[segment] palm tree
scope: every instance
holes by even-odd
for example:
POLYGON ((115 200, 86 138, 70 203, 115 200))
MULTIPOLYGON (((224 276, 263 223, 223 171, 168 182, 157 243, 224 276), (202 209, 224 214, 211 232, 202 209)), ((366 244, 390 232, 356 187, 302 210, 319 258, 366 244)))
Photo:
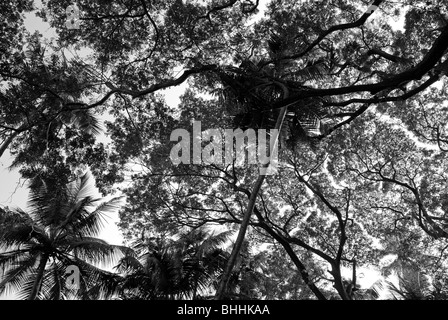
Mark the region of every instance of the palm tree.
POLYGON ((195 230, 181 235, 177 241, 158 238, 142 238, 135 241, 133 248, 137 252, 137 256, 131 254, 123 258, 117 267, 119 272, 124 272, 124 278, 120 285, 124 299, 175 299, 180 298, 197 299, 209 289, 222 271, 227 259, 227 254, 219 247, 227 240, 229 231, 214 235, 202 230, 195 230))
POLYGON ((113 246, 100 239, 96 238, 101 230, 105 214, 117 209, 120 203, 120 198, 115 198, 109 201, 100 203, 100 199, 95 199, 91 197, 92 179, 91 173, 87 173, 78 179, 58 189, 51 188, 44 183, 40 188, 30 189, 29 211, 0 209, 0 248, 4 249, 0 256, 0 294, 9 289, 18 290, 19 298, 36 299, 61 299, 73 297, 84 299, 89 299, 114 293, 112 284, 118 276, 100 269, 94 264, 116 262, 122 255, 130 250, 120 246, 113 246), (64 274, 68 266, 76 266, 80 272, 79 290, 68 288, 64 279, 64 274))

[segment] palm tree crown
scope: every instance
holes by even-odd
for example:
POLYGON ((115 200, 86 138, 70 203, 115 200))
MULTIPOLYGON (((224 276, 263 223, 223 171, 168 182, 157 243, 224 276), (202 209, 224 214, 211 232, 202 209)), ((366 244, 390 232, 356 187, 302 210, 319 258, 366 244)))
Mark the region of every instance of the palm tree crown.
POLYGON ((92 198, 92 176, 87 172, 84 176, 62 187, 54 188, 44 183, 37 189, 31 189, 29 203, 29 212, 18 210, 0 209, 0 248, 4 251, 0 255, 0 294, 7 290, 18 290, 18 298, 39 299, 61 299, 73 297, 87 299, 114 292, 105 289, 110 289, 110 283, 116 276, 95 266, 95 264, 111 263, 115 259, 119 259, 121 254, 128 251, 125 247, 110 245, 97 237, 103 225, 104 215, 116 209, 120 203, 120 198, 115 198, 109 201, 100 203, 99 199, 92 198), (80 271, 80 281, 78 290, 71 288, 65 282, 64 276, 68 266, 76 266, 80 271))
POLYGON ((211 288, 214 282, 222 271, 229 255, 219 247, 228 239, 229 232, 224 232, 216 235, 200 230, 194 230, 180 235, 179 240, 174 240, 155 238, 143 238, 136 241, 133 247, 138 256, 129 255, 122 259, 117 269, 125 274, 120 286, 123 294, 124 299, 198 299, 200 294, 206 294, 207 290, 211 288))

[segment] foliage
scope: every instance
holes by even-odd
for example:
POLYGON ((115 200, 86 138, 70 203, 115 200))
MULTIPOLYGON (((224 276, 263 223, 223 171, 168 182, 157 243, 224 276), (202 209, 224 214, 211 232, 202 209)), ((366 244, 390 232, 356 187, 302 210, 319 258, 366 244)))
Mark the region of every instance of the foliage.
POLYGON ((228 233, 223 233, 215 235, 199 230, 185 234, 181 234, 178 241, 151 237, 147 239, 143 237, 134 243, 133 247, 137 255, 129 255, 121 259, 117 267, 118 271, 124 273, 124 278, 120 284, 123 299, 184 299, 188 298, 199 299, 202 294, 206 293, 210 285, 222 268, 226 260, 226 254, 220 247, 226 240, 228 233))
POLYGON ((92 181, 90 176, 87 174, 69 184, 64 188, 59 188, 56 193, 45 185, 31 191, 29 205, 30 211, 1 209, 1 217, 0 240, 5 250, 0 256, 0 262, 2 269, 2 276, 0 284, 1 293, 9 289, 19 290, 18 296, 30 299, 62 299, 75 296, 87 299, 99 297, 103 294, 108 295, 113 294, 103 289, 106 279, 115 276, 98 268, 93 264, 112 262, 129 249, 123 247, 109 245, 104 241, 95 237, 99 234, 105 214, 116 209, 119 202, 117 198, 101 203, 89 195, 92 181), (65 273, 68 266, 77 266, 80 271, 80 291, 66 286, 65 273))
MULTIPOLYGON (((445 2, 406 0, 401 2, 340 0, 336 1, 245 1, 241 0, 203 1, 159 0, 77 1, 81 17, 79 30, 66 28, 68 0, 46 0, 35 12, 58 32, 54 40, 25 31, 22 14, 33 10, 31 1, 18 1, 1 11, 0 64, 0 156, 12 155, 14 165, 29 182, 31 193, 50 196, 43 219, 33 208, 31 216, 21 211, 3 210, 1 218, 10 229, 2 228, 2 244, 17 236, 30 249, 45 244, 51 228, 60 228, 61 218, 71 210, 66 204, 68 185, 77 184, 79 172, 91 171, 102 194, 124 193, 127 205, 120 207, 120 226, 127 242, 135 245, 120 262, 117 273, 104 273, 78 261, 85 270, 86 295, 121 293, 123 299, 166 299, 211 297, 219 283, 228 252, 216 238, 239 229, 252 194, 257 196, 243 248, 232 271, 226 298, 311 299, 375 299, 380 296, 375 288, 361 287, 359 268, 381 268, 384 278, 396 275, 399 286, 388 288, 403 297, 444 299, 447 267, 447 134, 446 75, 448 71, 448 28, 445 2), (288 108, 280 135, 278 175, 267 177, 258 194, 253 188, 259 176, 258 165, 233 163, 172 164, 169 153, 175 142, 169 137, 176 128, 191 131, 192 121, 201 121, 202 129, 272 129, 283 107, 288 108), (168 105, 164 90, 183 84, 188 85, 178 105, 168 105), (397 257, 392 264, 382 268, 381 263, 386 256, 397 257), (423 276, 429 281, 415 286, 415 278, 423 276), (224 234, 209 234, 217 228, 224 234)), ((50 256, 42 278, 41 298, 64 297, 55 280, 71 257, 50 256)), ((34 277, 43 253, 34 249, 18 260, 3 253, 4 264, 34 277)), ((60 238, 52 247, 68 255, 72 248, 60 238)), ((106 244, 95 239, 94 254, 82 258, 96 258, 106 244)), ((29 294, 34 282, 18 273, 17 284, 25 282, 29 294)), ((84 202, 71 201, 70 208, 84 207, 84 202)), ((30 200, 43 205, 35 196, 30 200)))

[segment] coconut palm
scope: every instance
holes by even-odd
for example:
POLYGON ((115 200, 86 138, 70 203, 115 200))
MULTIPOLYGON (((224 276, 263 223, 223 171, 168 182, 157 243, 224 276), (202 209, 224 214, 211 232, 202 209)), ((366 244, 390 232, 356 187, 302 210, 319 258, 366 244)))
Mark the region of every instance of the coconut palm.
POLYGON ((124 272, 124 278, 120 285, 124 299, 169 299, 186 298, 197 299, 206 293, 221 272, 228 256, 220 247, 228 238, 228 231, 214 235, 199 229, 192 232, 181 234, 177 241, 158 238, 143 238, 136 241, 133 247, 137 254, 124 257, 117 267, 119 272, 124 272))
POLYGON ((18 298, 37 299, 65 299, 73 297, 84 299, 89 299, 112 294, 114 287, 110 284, 118 277, 113 274, 102 270, 96 265, 110 263, 118 259, 129 249, 119 246, 113 246, 100 239, 96 238, 101 230, 105 214, 117 209, 120 202, 120 198, 115 198, 109 201, 100 203, 101 200, 92 198, 92 177, 89 172, 77 180, 57 189, 51 188, 44 183, 40 188, 30 190, 29 211, 2 209, 0 213, 0 248, 4 251, 0 255, 0 294, 7 290, 18 290, 18 298), (67 285, 64 277, 68 266, 76 266, 80 272, 80 281, 78 290, 67 285))

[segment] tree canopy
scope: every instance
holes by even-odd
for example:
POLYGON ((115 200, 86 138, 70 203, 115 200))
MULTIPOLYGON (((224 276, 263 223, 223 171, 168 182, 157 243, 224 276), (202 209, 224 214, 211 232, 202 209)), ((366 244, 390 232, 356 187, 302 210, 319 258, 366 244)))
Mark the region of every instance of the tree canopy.
MULTIPOLYGON (((0 158, 8 153, 33 193, 44 189, 62 202, 63 191, 87 171, 91 173, 103 196, 124 194, 127 202, 120 210, 120 227, 128 244, 138 243, 120 262, 117 275, 94 280, 107 282, 107 292, 119 290, 123 299, 213 298, 294 299, 378 299, 375 289, 360 287, 361 268, 380 270, 384 276, 397 273, 401 283, 393 288, 400 298, 444 299, 447 288, 448 190, 448 106, 446 102, 448 65, 448 2, 444 0, 363 1, 341 0, 303 1, 281 0, 223 0, 217 1, 153 0, 87 1, 43 0, 41 5, 22 0, 0 5, 0 158), (203 158, 213 144, 224 147, 224 143, 204 139, 204 132, 212 128, 224 134, 225 129, 279 129, 277 174, 260 175, 260 165, 227 161, 173 164, 170 154, 177 141, 171 140, 172 131, 182 128, 193 134, 193 121, 201 121, 203 158), (57 37, 49 39, 24 29, 25 12, 33 12, 55 30, 57 37), (166 89, 187 85, 178 105, 167 104, 166 89), (383 265, 384 258, 394 256, 393 262, 383 265), (423 276, 426 284, 414 285, 423 276), (72 14, 66 8, 75 4, 72 14)), ((3 208, 0 218, 11 223, 12 211, 3 208)), ((5 230, 0 229, 0 241, 7 241, 5 230)), ((25 224, 21 213, 14 223, 25 224)))

